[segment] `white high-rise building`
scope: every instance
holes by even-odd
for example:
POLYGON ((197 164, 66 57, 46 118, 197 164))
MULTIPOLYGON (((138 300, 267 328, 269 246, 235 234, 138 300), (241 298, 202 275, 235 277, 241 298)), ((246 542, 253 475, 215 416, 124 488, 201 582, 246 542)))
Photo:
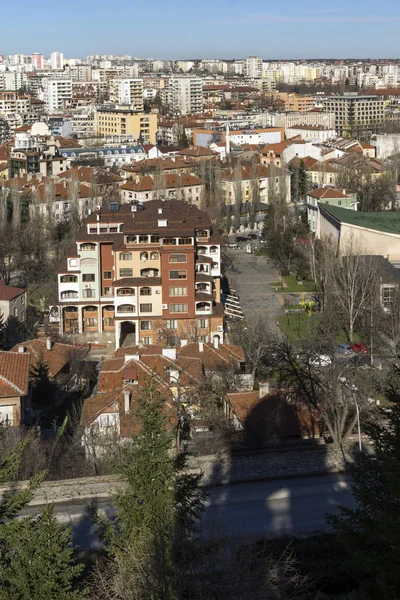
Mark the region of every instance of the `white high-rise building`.
POLYGON ((61 79, 43 78, 44 93, 43 98, 46 104, 46 110, 50 113, 52 113, 64 110, 65 100, 71 99, 72 95, 72 79, 61 79))
POLYGON ((111 98, 116 104, 129 105, 139 112, 143 112, 143 79, 131 78, 121 78, 114 79, 111 83, 111 98))
POLYGON ((174 77, 169 80, 168 89, 168 102, 170 109, 174 112, 178 112, 183 115, 203 112, 203 82, 201 78, 183 77, 174 77))
POLYGON ((56 70, 63 69, 64 64, 64 60, 63 53, 57 52, 53 52, 50 57, 51 63, 51 68, 52 70, 56 70))
POLYGON ((244 76, 252 78, 257 78, 262 77, 263 71, 263 63, 262 59, 255 56, 251 56, 246 58, 244 62, 244 76))

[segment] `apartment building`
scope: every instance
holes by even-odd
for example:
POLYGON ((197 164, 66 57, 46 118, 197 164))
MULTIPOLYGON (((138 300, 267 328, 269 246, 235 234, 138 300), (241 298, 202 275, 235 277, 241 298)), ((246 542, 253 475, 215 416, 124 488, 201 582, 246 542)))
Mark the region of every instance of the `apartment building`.
POLYGON ((0 91, 0 116, 4 116, 9 115, 16 113, 22 114, 31 112, 31 96, 27 94, 20 93, 12 91, 0 91))
POLYGON ((312 108, 313 104, 313 97, 299 96, 295 94, 288 94, 287 98, 285 101, 285 111, 292 111, 299 112, 303 113, 308 111, 312 108))
POLYGON ((382 123, 385 119, 385 101, 378 96, 370 95, 345 94, 342 96, 333 96, 324 101, 323 106, 324 110, 328 112, 334 112, 335 116, 335 129, 340 136, 345 137, 350 137, 352 133, 359 134, 364 131, 369 130, 382 123))
POLYGON ((255 56, 250 56, 244 60, 243 70, 245 77, 251 78, 253 79, 262 77, 263 73, 263 60, 255 56))
POLYGON ((39 53, 33 53, 31 56, 31 61, 32 65, 35 70, 43 70, 44 68, 44 55, 39 53))
POLYGON ((53 52, 50 56, 51 69, 54 70, 62 70, 64 66, 64 58, 63 53, 57 52, 53 52))
POLYGON ((167 102, 172 112, 181 114, 182 115, 199 113, 203 113, 203 82, 201 78, 185 77, 174 77, 169 80, 167 94, 167 102))
POLYGON ((44 87, 43 99, 45 103, 47 112, 52 113, 64 111, 66 101, 70 100, 72 97, 72 79, 63 79, 45 78, 43 81, 43 89, 44 87))
POLYGON ((277 166, 258 164, 253 166, 246 166, 241 168, 240 171, 233 169, 227 169, 221 173, 221 190, 224 201, 226 205, 237 205, 238 201, 242 204, 247 202, 268 203, 271 196, 282 197, 288 202, 290 202, 290 174, 277 166))
POLYGON ((50 306, 50 321, 59 323, 60 333, 115 332, 116 348, 120 347, 129 334, 129 343, 170 345, 172 338, 196 339, 203 342, 218 340, 223 343, 223 307, 220 300, 221 242, 219 234, 214 230, 209 215, 195 206, 176 200, 154 200, 146 203, 122 204, 112 200, 107 207, 91 214, 76 236, 74 250, 65 257, 58 273, 58 304, 50 306))
POLYGON ((270 116, 271 120, 270 124, 275 127, 281 127, 286 129, 295 125, 300 125, 321 126, 334 129, 335 123, 335 114, 326 112, 319 109, 313 109, 306 112, 292 111, 277 113, 271 113, 270 116))
POLYGON ((117 105, 113 107, 100 107, 96 110, 95 119, 95 130, 97 135, 106 137, 117 136, 134 136, 136 140, 146 144, 156 144, 157 128, 157 115, 149 113, 139 113, 131 108, 123 107, 117 105))
POLYGON ((174 198, 198 205, 199 207, 202 203, 204 191, 204 185, 201 179, 192 175, 183 173, 163 173, 154 176, 146 175, 133 181, 129 181, 120 188, 121 197, 124 202, 130 202, 134 200, 146 202, 158 198, 174 198))
POLYGON ((118 78, 110 82, 110 100, 116 104, 123 105, 129 105, 135 112, 143 112, 144 108, 143 97, 143 79, 125 78, 118 78))

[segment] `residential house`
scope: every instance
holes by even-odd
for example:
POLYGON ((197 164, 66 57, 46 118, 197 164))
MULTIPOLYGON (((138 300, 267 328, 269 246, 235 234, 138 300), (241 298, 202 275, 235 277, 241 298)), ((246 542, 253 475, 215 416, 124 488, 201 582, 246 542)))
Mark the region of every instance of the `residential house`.
POLYGON ((18 426, 30 423, 30 417, 31 399, 30 395, 29 382, 30 363, 28 355, 18 352, 8 352, 0 351, 0 426, 18 426))
POLYGON ((255 164, 242 167, 226 169, 221 174, 221 191, 225 205, 235 205, 239 202, 242 204, 247 202, 268 203, 272 195, 283 198, 286 202, 290 202, 290 176, 289 172, 276 166, 272 165, 255 164))
POLYGON ((27 294, 26 289, 4 284, 4 280, 0 280, 0 317, 4 324, 9 317, 15 318, 22 322, 26 321, 27 299, 27 294))
POLYGON ((159 198, 174 198, 185 201, 198 206, 202 204, 204 189, 204 184, 198 177, 180 172, 175 172, 152 176, 146 175, 133 181, 128 181, 120 187, 121 198, 123 202, 139 201, 144 202, 159 198))
POLYGON ((329 187, 322 187, 308 192, 306 201, 307 207, 307 217, 310 229, 314 234, 318 229, 318 224, 317 222, 319 214, 318 203, 327 205, 336 206, 352 210, 358 210, 358 201, 356 193, 347 193, 346 190, 339 190, 329 187))

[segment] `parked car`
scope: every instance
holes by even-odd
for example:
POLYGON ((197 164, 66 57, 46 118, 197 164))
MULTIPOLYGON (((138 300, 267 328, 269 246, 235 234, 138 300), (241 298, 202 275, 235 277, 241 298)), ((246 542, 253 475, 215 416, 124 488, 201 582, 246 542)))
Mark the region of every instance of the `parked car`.
POLYGON ((254 240, 258 239, 259 236, 256 234, 252 233, 248 235, 248 238, 252 240, 254 240))
POLYGON ((334 349, 337 353, 345 355, 349 355, 353 354, 353 351, 350 345, 348 344, 343 343, 338 345, 334 349))
POLYGON ((367 354, 368 352, 368 348, 361 342, 357 342, 359 343, 355 343, 351 344, 351 348, 353 352, 363 354, 367 354))
POLYGON ((235 241, 238 242, 243 242, 247 241, 247 237, 241 236, 237 236, 236 238, 235 236, 235 241))
POLYGON ((322 367, 331 365, 332 361, 330 357, 328 355, 322 354, 323 355, 319 355, 314 358, 310 358, 309 363, 313 366, 318 366, 322 367))

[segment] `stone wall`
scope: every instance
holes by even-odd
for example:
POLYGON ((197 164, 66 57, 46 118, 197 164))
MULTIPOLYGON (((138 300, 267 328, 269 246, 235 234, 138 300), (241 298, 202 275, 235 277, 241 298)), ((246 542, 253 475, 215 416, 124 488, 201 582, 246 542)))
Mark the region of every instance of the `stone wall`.
MULTIPOLYGON (((189 457, 187 471, 197 473, 203 473, 203 485, 218 485, 263 480, 341 472, 346 471, 349 464, 353 462, 354 457, 357 446, 353 444, 343 449, 333 445, 318 445, 314 447, 302 448, 297 447, 272 450, 258 453, 239 454, 231 456, 226 454, 197 457, 189 457)), ((37 491, 30 505, 34 506, 42 505, 48 502, 52 503, 73 502, 90 502, 91 500, 110 497, 115 490, 125 484, 116 476, 101 476, 76 479, 44 482, 37 491)), ((28 482, 17 482, 0 486, 0 497, 14 492, 26 486, 28 482)))

